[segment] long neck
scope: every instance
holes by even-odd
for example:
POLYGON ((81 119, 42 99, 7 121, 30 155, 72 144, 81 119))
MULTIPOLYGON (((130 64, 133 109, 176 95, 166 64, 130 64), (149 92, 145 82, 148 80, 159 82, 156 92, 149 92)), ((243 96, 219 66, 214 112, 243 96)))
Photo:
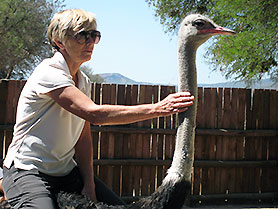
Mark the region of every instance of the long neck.
POLYGON ((178 43, 178 65, 179 77, 179 81, 178 85, 179 91, 190 91, 194 96, 194 94, 197 89, 197 82, 196 65, 195 61, 196 59, 196 55, 197 47, 193 44, 189 43, 191 42, 187 40, 180 40, 179 38, 178 43))
POLYGON ((188 91, 195 96, 195 100, 193 105, 186 111, 178 115, 178 125, 176 142, 175 151, 172 164, 168 171, 168 175, 170 179, 174 176, 179 176, 184 178, 188 181, 191 181, 191 177, 193 164, 194 154, 194 147, 195 131, 196 121, 197 99, 197 83, 196 66, 195 62, 197 47, 193 45, 187 40, 178 40, 178 57, 179 79, 179 91, 188 91))

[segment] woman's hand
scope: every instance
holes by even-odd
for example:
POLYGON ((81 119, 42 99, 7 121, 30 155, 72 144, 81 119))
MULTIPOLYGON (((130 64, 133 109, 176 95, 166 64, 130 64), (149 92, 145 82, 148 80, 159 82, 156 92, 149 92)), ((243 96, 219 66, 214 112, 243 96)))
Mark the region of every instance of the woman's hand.
POLYGON ((90 184, 85 184, 82 190, 81 194, 86 196, 90 199, 96 203, 97 203, 97 200, 95 191, 95 187, 94 183, 90 184))
POLYGON ((165 99, 155 104, 157 104, 158 112, 164 116, 167 116, 176 113, 182 112, 187 110, 189 106, 191 106, 192 105, 195 98, 191 94, 190 92, 179 92, 168 95, 165 99))

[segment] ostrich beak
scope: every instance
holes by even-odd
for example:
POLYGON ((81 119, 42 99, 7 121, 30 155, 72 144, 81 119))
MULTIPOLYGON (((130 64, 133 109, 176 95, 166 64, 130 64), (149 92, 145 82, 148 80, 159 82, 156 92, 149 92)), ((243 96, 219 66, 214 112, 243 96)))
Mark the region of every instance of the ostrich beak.
POLYGON ((236 32, 227 28, 219 26, 214 27, 216 28, 206 29, 199 31, 199 34, 205 34, 220 35, 236 35, 236 32))

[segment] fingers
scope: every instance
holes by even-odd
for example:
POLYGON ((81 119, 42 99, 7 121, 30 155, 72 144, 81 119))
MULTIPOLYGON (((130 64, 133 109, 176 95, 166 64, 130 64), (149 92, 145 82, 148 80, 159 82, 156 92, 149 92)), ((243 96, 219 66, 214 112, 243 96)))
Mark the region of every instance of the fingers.
POLYGON ((180 108, 186 107, 192 105, 195 98, 190 92, 177 92, 179 93, 175 93, 170 96, 170 97, 172 96, 173 97, 172 102, 174 102, 174 107, 179 107, 180 105, 180 108))
POLYGON ((194 97, 191 97, 192 100, 187 101, 186 99, 184 102, 184 100, 181 102, 176 103, 172 105, 173 107, 173 112, 175 113, 182 112, 188 110, 188 106, 189 108, 192 104, 193 106, 194 101, 193 103, 194 97))
POLYGON ((190 98, 191 96, 195 97, 192 95, 191 94, 190 92, 176 92, 178 93, 173 93, 167 96, 172 97, 177 99, 180 98, 190 98))
POLYGON ((163 100, 160 103, 160 105, 162 109, 162 114, 167 115, 168 115, 185 111, 194 103, 194 96, 189 92, 177 92, 179 93, 174 93, 169 95, 163 100))
POLYGON ((191 96, 191 93, 189 92, 178 92, 176 93, 170 94, 176 97, 190 96, 191 96))
POLYGON ((195 98, 194 96, 189 96, 187 97, 179 97, 175 99, 175 101, 177 104, 181 104, 186 103, 184 104, 188 103, 193 104, 193 102, 195 98))
POLYGON ((171 106, 176 109, 180 109, 188 107, 192 105, 193 105, 193 101, 185 101, 181 102, 175 103, 171 106))

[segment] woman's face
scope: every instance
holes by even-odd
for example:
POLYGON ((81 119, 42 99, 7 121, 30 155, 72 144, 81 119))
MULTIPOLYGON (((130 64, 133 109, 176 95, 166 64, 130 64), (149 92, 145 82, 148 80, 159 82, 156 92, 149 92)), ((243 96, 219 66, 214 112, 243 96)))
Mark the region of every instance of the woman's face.
POLYGON ((76 62, 83 63, 90 60, 93 52, 94 46, 94 41, 92 37, 89 37, 89 39, 83 43, 80 43, 76 38, 72 36, 68 36, 68 37, 64 44, 64 49, 71 61, 76 62))
POLYGON ((83 31, 75 35, 68 35, 67 38, 63 44, 63 49, 62 47, 60 51, 66 56, 68 62, 80 64, 80 65, 85 62, 90 60, 93 52, 94 46, 94 44, 99 42, 101 36, 99 31, 93 30, 89 30, 87 31, 83 31))

